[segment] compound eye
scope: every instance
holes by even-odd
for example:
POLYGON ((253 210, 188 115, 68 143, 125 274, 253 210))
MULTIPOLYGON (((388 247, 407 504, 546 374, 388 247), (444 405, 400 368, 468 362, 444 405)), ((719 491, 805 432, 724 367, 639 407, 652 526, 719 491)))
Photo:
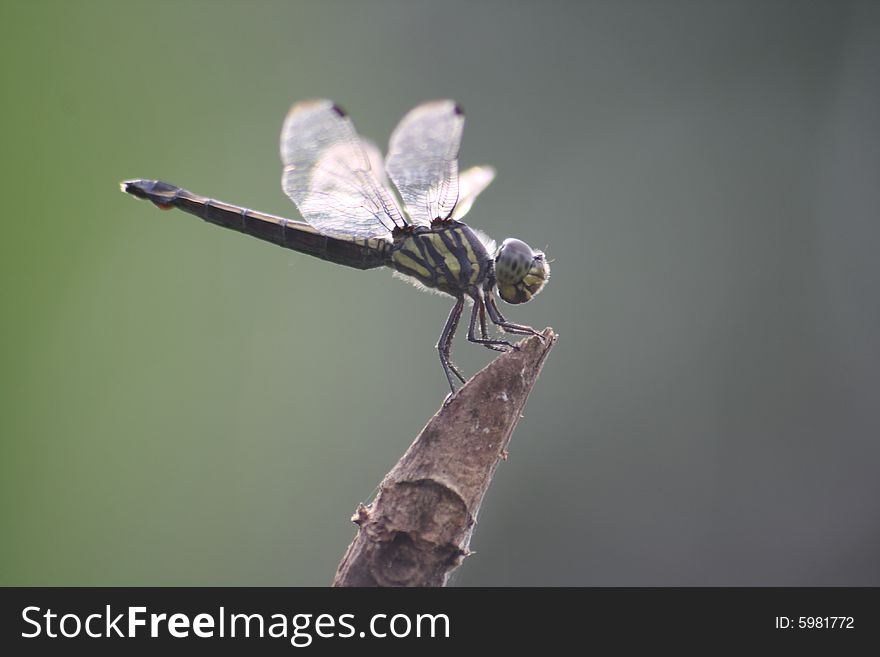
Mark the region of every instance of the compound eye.
POLYGON ((500 246, 495 257, 495 275, 500 286, 511 286, 522 282, 532 266, 535 254, 527 244, 514 238, 507 238, 500 246))
POLYGON ((530 300, 541 291, 549 278, 550 273, 549 266, 544 255, 541 251, 534 251, 526 244, 519 240, 509 238, 503 242, 496 254, 495 261, 495 280, 500 297, 509 304, 522 304, 530 300))

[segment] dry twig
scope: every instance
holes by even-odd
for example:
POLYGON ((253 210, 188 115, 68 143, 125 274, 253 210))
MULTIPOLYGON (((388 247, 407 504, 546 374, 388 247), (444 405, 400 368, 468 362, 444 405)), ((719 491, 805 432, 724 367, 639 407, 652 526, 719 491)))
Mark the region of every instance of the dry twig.
POLYGON ((340 563, 333 586, 444 586, 451 573, 469 553, 469 544, 480 506, 499 461, 507 457, 507 445, 547 355, 558 337, 549 327, 543 331, 543 338, 533 337, 520 342, 520 349, 503 354, 470 379, 433 417, 381 484, 375 500, 368 506, 361 505, 352 519, 360 528, 340 563))

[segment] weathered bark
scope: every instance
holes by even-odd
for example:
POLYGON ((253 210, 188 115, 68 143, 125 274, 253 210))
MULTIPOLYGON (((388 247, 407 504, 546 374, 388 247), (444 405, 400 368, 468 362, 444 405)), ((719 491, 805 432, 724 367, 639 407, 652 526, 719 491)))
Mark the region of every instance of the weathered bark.
POLYGON ((368 506, 360 505, 352 520, 359 525, 359 531, 340 563, 333 586, 444 586, 450 574, 469 553, 469 544, 480 506, 499 461, 507 458, 507 445, 546 357, 558 337, 549 327, 543 331, 543 339, 534 336, 519 343, 519 349, 502 354, 473 377, 442 406, 382 482, 375 500, 368 506))

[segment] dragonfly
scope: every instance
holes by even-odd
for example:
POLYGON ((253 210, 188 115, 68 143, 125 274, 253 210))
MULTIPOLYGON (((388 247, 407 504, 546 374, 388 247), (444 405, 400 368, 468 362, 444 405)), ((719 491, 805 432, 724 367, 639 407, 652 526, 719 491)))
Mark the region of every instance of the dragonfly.
POLYGON ((493 350, 504 351, 518 348, 507 340, 489 337, 486 316, 503 333, 544 337, 532 327, 508 321, 497 306, 495 293, 508 304, 525 304, 542 290, 551 273, 545 254, 512 237, 498 245, 482 232, 460 221, 496 175, 491 166, 475 166, 459 172, 458 158, 465 117, 459 104, 449 99, 422 103, 407 113, 392 132, 385 158, 376 145, 358 134, 349 115, 331 100, 317 99, 296 103, 286 115, 280 139, 283 191, 293 201, 305 222, 260 212, 199 195, 160 180, 137 179, 121 182, 121 190, 164 209, 177 208, 212 223, 330 262, 362 270, 386 267, 417 285, 452 297, 455 301, 436 346, 452 394, 456 389, 455 378, 465 384, 465 377, 451 359, 451 344, 468 300, 472 303, 467 340, 493 350))

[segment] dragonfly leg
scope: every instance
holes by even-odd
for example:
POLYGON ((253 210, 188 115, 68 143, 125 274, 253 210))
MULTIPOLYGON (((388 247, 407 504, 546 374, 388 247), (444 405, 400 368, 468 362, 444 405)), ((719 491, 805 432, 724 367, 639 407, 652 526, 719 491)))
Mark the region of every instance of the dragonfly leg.
POLYGON ((506 340, 498 340, 490 338, 487 331, 484 302, 481 294, 477 290, 472 296, 474 303, 471 315, 468 334, 468 340, 473 343, 480 344, 492 350, 503 352, 516 347, 506 340), (476 324, 479 317, 481 337, 477 338, 475 334, 476 324))
POLYGON ((466 380, 450 359, 451 342, 458 325, 464 306, 464 297, 459 297, 451 311, 437 345, 438 350, 441 362, 452 392, 455 393, 455 384, 452 375, 453 373, 463 384, 466 380))
POLYGON ((526 335, 534 335, 539 337, 543 343, 544 339, 543 334, 528 326, 514 323, 507 321, 498 309, 491 291, 488 291, 486 295, 486 305, 491 321, 508 333, 526 335))

